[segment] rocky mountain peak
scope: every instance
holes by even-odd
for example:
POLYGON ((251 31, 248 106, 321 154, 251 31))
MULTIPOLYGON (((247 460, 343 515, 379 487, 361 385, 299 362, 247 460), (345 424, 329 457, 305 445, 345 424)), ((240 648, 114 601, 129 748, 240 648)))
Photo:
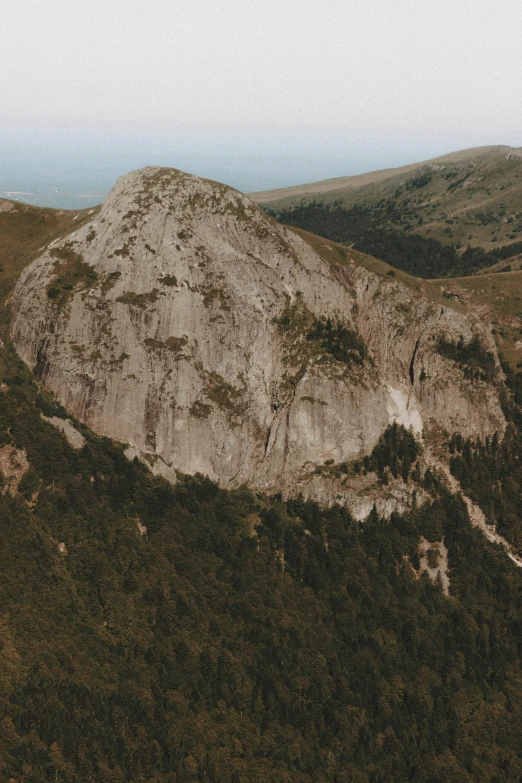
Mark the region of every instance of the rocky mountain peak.
POLYGON ((226 488, 247 483, 266 492, 302 493, 326 503, 337 501, 350 505, 358 515, 366 514, 376 500, 386 512, 390 502, 408 505, 412 488, 396 484, 392 501, 366 477, 351 477, 348 463, 371 453, 389 424, 398 422, 421 436, 426 427, 483 437, 505 429, 498 393, 500 373, 490 333, 457 303, 446 300, 429 287, 356 252, 278 225, 245 196, 228 187, 171 169, 151 167, 122 176, 94 219, 64 239, 50 245, 22 274, 13 296, 11 334, 17 351, 46 388, 53 392, 69 413, 99 433, 128 444, 127 455, 143 458, 153 470, 175 481, 176 471, 207 474, 226 488), (466 363, 464 346, 472 346, 484 361, 466 363))

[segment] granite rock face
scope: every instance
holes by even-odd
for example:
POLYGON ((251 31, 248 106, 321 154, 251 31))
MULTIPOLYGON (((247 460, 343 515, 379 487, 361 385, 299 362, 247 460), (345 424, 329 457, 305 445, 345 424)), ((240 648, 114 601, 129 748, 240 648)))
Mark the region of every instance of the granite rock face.
POLYGON ((388 424, 395 420, 421 434, 426 424, 468 436, 487 436, 506 428, 499 401, 500 371, 493 380, 468 382, 458 364, 443 358, 436 347, 441 334, 449 341, 479 337, 486 349, 497 354, 488 329, 457 305, 437 297, 428 284, 417 282, 368 257, 277 225, 243 195, 228 187, 173 170, 150 167, 121 177, 94 220, 50 247, 24 271, 13 294, 11 333, 15 348, 40 381, 71 414, 99 433, 130 445, 127 453, 144 457, 153 470, 175 480, 176 471, 206 474, 226 488, 246 484, 266 491, 308 495, 327 503, 337 500, 353 507, 362 502, 357 489, 317 471, 325 462, 335 466, 370 453, 388 424), (358 335, 359 347, 342 362, 329 353, 319 339, 308 339, 313 325, 323 318, 358 335))

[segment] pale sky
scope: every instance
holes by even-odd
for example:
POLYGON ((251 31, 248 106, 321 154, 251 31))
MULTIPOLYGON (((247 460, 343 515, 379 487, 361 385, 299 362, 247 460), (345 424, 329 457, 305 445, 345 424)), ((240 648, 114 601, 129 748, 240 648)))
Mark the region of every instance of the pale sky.
POLYGON ((80 154, 87 147, 118 151, 122 148, 154 164, 154 154, 176 157, 255 156, 260 164, 264 156, 291 157, 317 161, 320 179, 322 153, 325 162, 324 176, 341 175, 384 165, 398 165, 456 149, 487 144, 522 145, 522 1, 516 0, 365 0, 263 0, 255 4, 237 0, 179 2, 175 0, 0 0, 2 43, 0 51, 0 144, 5 144, 0 169, 19 153, 23 157, 25 144, 47 147, 61 138, 80 154))

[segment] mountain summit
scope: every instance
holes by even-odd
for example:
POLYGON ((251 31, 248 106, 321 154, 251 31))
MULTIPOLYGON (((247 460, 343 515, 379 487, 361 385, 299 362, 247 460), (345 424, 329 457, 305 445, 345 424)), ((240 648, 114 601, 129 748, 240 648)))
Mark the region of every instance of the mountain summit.
POLYGON ((64 239, 53 243, 22 273, 13 295, 11 333, 15 348, 45 388, 51 391, 69 412, 98 433, 128 444, 128 455, 141 457, 156 471, 175 481, 176 471, 207 474, 225 488, 248 484, 265 492, 302 493, 326 503, 338 500, 364 516, 377 499, 383 511, 390 510, 382 493, 349 479, 343 465, 370 454, 387 428, 395 422, 419 435, 436 429, 476 438, 504 431, 505 423, 499 399, 500 375, 494 342, 482 322, 428 285, 348 248, 278 225, 245 196, 231 188, 171 169, 151 167, 122 176, 94 219, 64 239))

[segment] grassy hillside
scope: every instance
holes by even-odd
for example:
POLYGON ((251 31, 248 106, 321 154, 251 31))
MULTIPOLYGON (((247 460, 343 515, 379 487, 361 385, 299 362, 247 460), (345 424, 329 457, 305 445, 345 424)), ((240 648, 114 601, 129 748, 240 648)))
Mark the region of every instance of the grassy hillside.
POLYGON ((410 164, 400 167, 373 171, 357 175, 343 176, 326 180, 267 191, 249 193, 251 198, 260 203, 267 203, 287 201, 287 203, 296 202, 300 199, 314 199, 317 195, 330 194, 335 191, 344 192, 351 190, 357 190, 367 185, 378 184, 393 177, 403 175, 410 175, 417 169, 427 164, 446 164, 459 165, 473 157, 493 155, 512 148, 504 146, 486 146, 454 152, 423 162, 410 164))
MULTIPOLYGON (((362 525, 338 507, 327 511, 312 503, 222 490, 203 477, 183 478, 173 487, 124 457, 121 446, 95 436, 78 422, 86 444, 77 452, 41 415, 63 417, 65 412, 40 390, 7 342, 4 310, 0 365, 0 464, 7 473, 9 453, 25 454, 18 477, 0 487, 0 783, 42 783, 46 781, 125 783, 391 783, 408 780, 417 783, 511 783, 522 778, 522 572, 470 525, 463 502, 447 493, 438 477, 415 466, 418 448, 410 434, 391 427, 371 457, 352 469, 377 471, 384 482, 388 471, 421 483, 432 494, 432 502, 406 516, 380 520, 374 512, 362 525), (420 572, 420 539, 444 541, 449 553, 450 596, 420 572)), ((518 548, 522 547, 520 502, 522 445, 512 429, 504 444, 449 442, 453 470, 486 510, 518 548)), ((6 293, 38 238, 17 236, 18 250, 1 251, 11 262, 0 275, 6 293)), ((374 259, 359 257, 384 275, 389 268, 374 259)), ((335 255, 347 250, 321 241, 324 253, 335 255)), ((63 230, 75 215, 63 215, 63 230)), ((507 399, 512 417, 519 408, 507 399)))
POLYGON ((375 225, 381 229, 415 234, 461 248, 471 245, 491 250, 496 246, 522 239, 522 156, 519 151, 508 147, 493 147, 473 149, 395 170, 348 178, 292 189, 252 195, 265 208, 277 213, 313 203, 328 207, 337 206, 349 212, 355 206, 369 212, 375 225))
POLYGON ((281 222, 325 237, 382 259, 393 266, 415 276, 428 278, 470 275, 485 269, 500 271, 520 268, 522 249, 522 153, 507 147, 493 147, 466 151, 407 167, 262 194, 253 194, 267 212, 281 222))
POLYGON ((35 207, 14 201, 0 200, 0 301, 4 299, 24 267, 37 256, 39 251, 56 238, 67 234, 87 221, 99 208, 87 209, 78 211, 62 210, 35 207))
POLYGON ((522 241, 515 241, 508 244, 498 245, 492 250, 468 246, 464 249, 413 233, 389 225, 390 219, 400 225, 402 212, 394 206, 393 210, 381 208, 375 209, 356 205, 348 210, 337 204, 327 206, 313 203, 280 211, 269 210, 269 214, 283 224, 308 231, 383 260, 395 268, 421 278, 449 277, 475 274, 484 270, 503 271, 519 268, 520 264, 522 241), (388 222, 383 224, 383 211, 388 222))

